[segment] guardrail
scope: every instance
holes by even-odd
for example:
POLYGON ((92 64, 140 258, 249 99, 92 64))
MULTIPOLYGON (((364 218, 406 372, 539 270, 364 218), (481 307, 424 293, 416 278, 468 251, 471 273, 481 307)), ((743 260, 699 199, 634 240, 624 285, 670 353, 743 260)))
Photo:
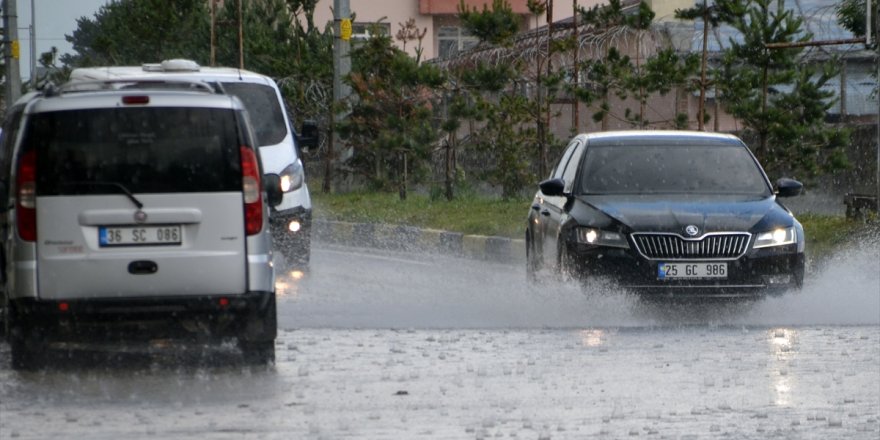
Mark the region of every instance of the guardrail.
POLYGON ((849 193, 844 196, 844 203, 846 207, 846 217, 849 219, 864 218, 869 212, 873 212, 876 216, 878 212, 878 201, 875 195, 860 193, 849 193))

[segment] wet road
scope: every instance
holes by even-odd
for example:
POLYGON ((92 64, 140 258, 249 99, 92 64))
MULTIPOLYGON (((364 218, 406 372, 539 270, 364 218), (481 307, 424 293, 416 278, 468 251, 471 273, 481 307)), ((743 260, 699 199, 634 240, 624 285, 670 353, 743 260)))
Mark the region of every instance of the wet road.
POLYGON ((549 282, 537 288, 525 286, 523 268, 436 256, 419 256, 331 247, 315 249, 312 270, 301 279, 286 277, 280 282, 278 360, 271 369, 244 366, 232 348, 207 351, 186 347, 157 347, 148 353, 78 354, 71 359, 59 357, 52 368, 30 373, 10 372, 8 347, 0 344, 0 439, 14 438, 327 439, 466 439, 489 438, 554 439, 607 438, 840 438, 877 439, 880 435, 880 249, 876 244, 850 250, 814 270, 803 292, 757 302, 700 306, 647 304, 609 288, 585 292, 575 285, 549 282))

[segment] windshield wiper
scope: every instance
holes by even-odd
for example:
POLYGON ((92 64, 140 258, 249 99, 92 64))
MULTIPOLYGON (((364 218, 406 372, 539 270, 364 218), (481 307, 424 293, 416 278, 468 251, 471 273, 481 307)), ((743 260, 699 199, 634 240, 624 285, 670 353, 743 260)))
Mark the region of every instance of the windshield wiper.
POLYGON ((87 186, 110 187, 116 188, 135 204, 138 209, 142 209, 144 205, 141 201, 139 201, 129 189, 122 184, 117 182, 103 181, 89 182, 91 181, 68 181, 66 182, 62 182, 62 185, 69 186, 87 186))

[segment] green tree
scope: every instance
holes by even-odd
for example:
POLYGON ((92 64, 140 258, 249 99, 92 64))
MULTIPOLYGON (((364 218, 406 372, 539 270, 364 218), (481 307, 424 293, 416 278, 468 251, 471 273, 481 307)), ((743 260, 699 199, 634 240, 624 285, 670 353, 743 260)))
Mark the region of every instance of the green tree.
POLYGON ((190 58, 207 65, 210 55, 210 21, 207 2, 202 0, 115 0, 99 8, 93 18, 81 17, 77 20, 77 29, 65 38, 73 47, 75 54, 64 54, 60 59, 62 63, 74 67, 109 65, 139 65, 145 62, 154 62, 172 58, 190 58))
MULTIPOLYGON (((77 29, 65 38, 73 45, 74 54, 60 57, 65 68, 104 65, 136 65, 173 58, 187 58, 208 66, 211 61, 211 29, 209 2, 204 0, 114 0, 100 8, 93 17, 82 17, 77 20, 77 29)), ((317 119, 326 130, 329 124, 332 80, 332 34, 329 29, 315 28, 313 16, 318 0, 241 0, 244 68, 273 77, 278 82, 288 106, 297 119, 317 119)), ((216 65, 239 66, 238 40, 239 0, 228 0, 216 13, 216 65)))
POLYGON ((521 22, 520 17, 514 13, 508 2, 504 0, 493 0, 491 10, 485 3, 479 12, 476 7, 470 8, 461 0, 458 7, 459 13, 459 18, 464 26, 468 28, 471 32, 475 36, 481 41, 496 45, 508 45, 519 30, 521 22))
MULTIPOLYGON (((548 94, 560 83, 560 75, 541 76, 550 58, 545 60, 537 60, 537 66, 518 62, 493 65, 482 61, 464 68, 459 75, 467 101, 472 109, 466 116, 481 127, 471 133, 471 144, 474 149, 484 154, 495 167, 482 171, 483 177, 493 184, 501 186, 503 198, 515 198, 526 184, 533 179, 530 147, 536 147, 538 169, 544 167, 548 141, 543 118, 549 108, 548 94), (530 99, 528 90, 534 88, 536 99, 530 99)), ((491 9, 484 5, 482 11, 468 10, 462 1, 459 7, 459 16, 464 26, 484 44, 500 46, 511 46, 522 19, 515 15, 506 1, 494 0, 491 9)), ((535 13, 540 11, 542 5, 532 0, 529 5, 535 13)))
POLYGON ((717 2, 710 6, 707 1, 703 1, 688 9, 676 9, 675 14, 677 19, 692 20, 700 19, 703 23, 701 58, 700 65, 700 78, 698 82, 700 93, 698 107, 698 129, 702 131, 708 116, 705 110, 706 90, 715 82, 708 77, 708 40, 710 29, 717 28, 720 24, 732 21, 733 17, 745 14, 745 9, 739 10, 731 9, 745 6, 734 2, 717 2))
POLYGON ((807 62, 802 56, 802 48, 768 49, 767 44, 810 40, 812 36, 802 30, 802 19, 795 17, 792 11, 783 9, 775 0, 722 0, 731 2, 745 10, 745 14, 731 18, 731 25, 739 31, 741 39, 731 38, 730 46, 723 55, 721 86, 727 111, 744 123, 746 132, 755 136, 758 143, 752 149, 771 174, 806 172, 812 174, 821 170, 830 171, 844 167, 846 162, 842 147, 848 140, 848 131, 828 127, 824 122, 825 115, 832 102, 833 93, 821 89, 837 72, 834 63, 807 62))
POLYGON ((433 123, 433 109, 436 105, 435 93, 446 81, 440 70, 431 65, 421 64, 401 50, 392 46, 391 37, 384 35, 378 35, 369 39, 361 46, 352 51, 352 71, 348 79, 353 91, 350 114, 340 128, 340 132, 354 148, 355 154, 352 165, 377 188, 384 189, 397 188, 400 199, 406 200, 409 180, 425 168, 431 152, 440 135, 439 129, 433 123))
MULTIPOLYGON (((867 29, 866 10, 866 0, 840 0, 835 9, 837 14, 839 24, 857 36, 862 37, 866 36, 867 29)), ((875 19, 871 21, 875 32, 878 30, 876 26, 876 18, 880 13, 880 3, 873 1, 875 19)), ((877 51, 878 43, 875 38, 870 47, 877 51)))
POLYGON ((537 133, 535 126, 529 123, 534 122, 534 103, 514 87, 509 87, 519 75, 519 69, 512 65, 489 66, 481 63, 464 71, 462 79, 469 92, 471 110, 469 115, 475 123, 481 124, 481 128, 472 133, 473 147, 484 154, 495 166, 484 170, 481 177, 486 179, 489 183, 501 186, 503 198, 508 199, 516 198, 526 183, 535 179, 526 146, 536 144, 537 133))
POLYGON ((606 5, 579 10, 582 22, 593 26, 601 35, 624 35, 635 40, 635 59, 624 54, 612 44, 604 44, 602 56, 580 62, 579 70, 585 74, 586 84, 582 87, 576 87, 573 91, 577 98, 588 105, 599 104, 592 120, 601 123, 602 130, 609 130, 609 117, 617 117, 636 127, 644 128, 650 124, 646 117, 647 102, 655 94, 665 95, 677 87, 686 87, 697 65, 697 57, 692 54, 679 55, 674 50, 660 48, 651 56, 642 53, 643 40, 650 31, 655 14, 646 2, 641 2, 635 14, 625 13, 620 0, 612 0, 606 5), (624 106, 623 118, 612 113, 611 100, 614 96, 622 100, 632 97, 639 103, 636 111, 624 106))
MULTIPOLYGON (((867 30, 866 9, 866 0, 841 0, 836 9, 839 24, 859 37, 865 37, 867 30)), ((873 28, 873 34, 871 44, 867 46, 868 50, 874 50, 880 63, 880 28, 877 21, 880 21, 880 1, 873 0, 874 9, 872 22, 873 28)), ((871 72, 875 79, 875 84, 878 84, 877 71, 871 72)), ((878 86, 873 89, 874 96, 878 94, 878 86)))

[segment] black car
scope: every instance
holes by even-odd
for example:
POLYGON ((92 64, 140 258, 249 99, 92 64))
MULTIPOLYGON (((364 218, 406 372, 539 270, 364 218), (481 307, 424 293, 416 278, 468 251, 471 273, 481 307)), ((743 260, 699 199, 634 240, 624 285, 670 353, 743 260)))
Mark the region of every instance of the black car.
POLYGON ((805 240, 802 226, 778 198, 798 195, 803 187, 800 182, 784 178, 777 181, 775 190, 756 158, 741 139, 730 135, 680 131, 623 131, 579 135, 572 139, 549 179, 542 182, 529 212, 526 232, 527 274, 533 280, 544 266, 582 279, 609 278, 621 287, 649 294, 739 296, 800 287, 803 283, 805 240))

